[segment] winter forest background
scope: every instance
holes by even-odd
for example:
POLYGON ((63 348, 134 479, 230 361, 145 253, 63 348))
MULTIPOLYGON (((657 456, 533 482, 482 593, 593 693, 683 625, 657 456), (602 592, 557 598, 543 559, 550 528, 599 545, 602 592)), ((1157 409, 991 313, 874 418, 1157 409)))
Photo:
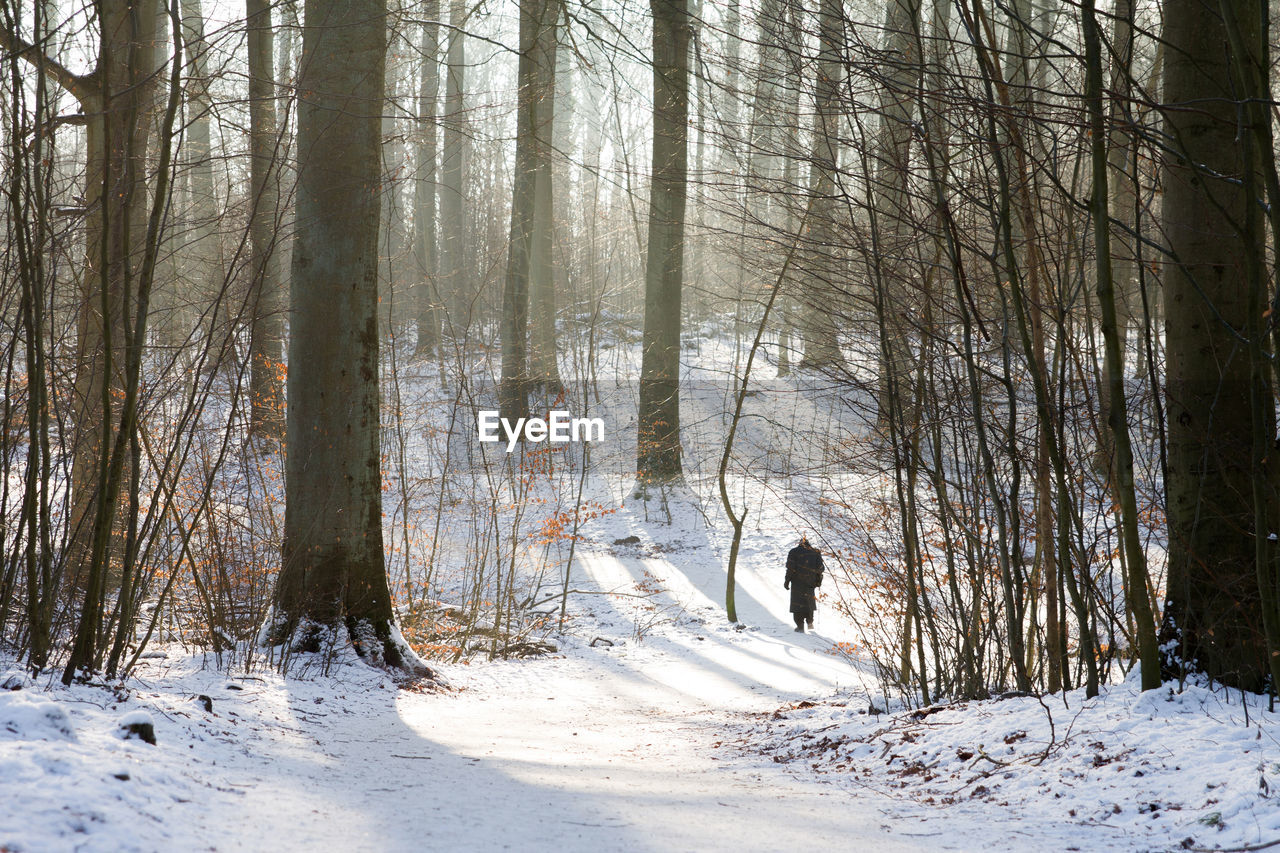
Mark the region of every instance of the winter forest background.
POLYGON ((780 554, 806 532, 827 556, 822 608, 853 632, 827 644, 894 707, 1082 690, 1089 698, 1133 674, 1143 690, 1192 684, 1274 695, 1280 676, 1280 472, 1276 423, 1280 204, 1270 6, 1259 1, 950 0, 518 0, 245 0, 5 0, 0 5, 0 376, 0 655, 27 673, 101 685, 136 673, 156 649, 182 648, 223 673, 276 670, 345 648, 399 676, 442 681, 441 666, 551 654, 590 596, 612 595, 629 614, 633 639, 681 618, 658 603, 665 581, 649 574, 624 590, 591 588, 584 564, 603 549, 646 548, 683 519, 715 540, 697 553, 732 624, 740 575, 781 583, 780 554), (602 442, 479 444, 475 416, 490 408, 513 420, 558 409, 605 422, 602 442))

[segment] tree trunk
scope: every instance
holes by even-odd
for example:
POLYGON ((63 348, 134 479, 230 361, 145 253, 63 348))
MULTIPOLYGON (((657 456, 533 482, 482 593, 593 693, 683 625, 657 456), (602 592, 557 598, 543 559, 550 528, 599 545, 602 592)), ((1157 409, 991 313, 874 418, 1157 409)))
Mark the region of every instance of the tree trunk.
MULTIPOLYGON (((104 0, 98 4, 99 36, 97 64, 90 75, 77 75, 45 55, 18 34, 0 26, 0 47, 20 54, 77 99, 86 118, 85 227, 85 269, 79 281, 71 409, 72 457, 69 535, 62 572, 84 596, 77 639, 64 680, 71 678, 76 667, 96 661, 111 541, 102 524, 111 525, 123 473, 109 474, 109 463, 125 391, 126 356, 130 352, 126 321, 137 314, 138 296, 133 290, 146 244, 137 227, 148 202, 146 156, 155 77, 156 14, 122 0, 104 0)), ((135 355, 142 342, 133 340, 135 355)))
MULTIPOLYGON (((920 0, 887 0, 883 67, 886 80, 880 95, 880 127, 877 144, 878 193, 876 203, 880 229, 883 293, 878 301, 886 314, 878 325, 882 333, 877 422, 885 436, 889 431, 891 385, 897 384, 897 400, 910 401, 915 397, 908 384, 912 373, 910 340, 913 332, 910 316, 921 298, 909 285, 912 266, 908 255, 915 236, 908 192, 910 145, 915 100, 923 70, 919 40, 920 0)), ((906 422, 915 421, 908 411, 906 422)))
POLYGON ((464 93, 466 69, 465 32, 467 10, 464 0, 450 0, 450 31, 447 51, 446 88, 443 123, 442 179, 440 189, 440 217, 442 224, 440 263, 440 281, 449 304, 445 324, 447 332, 456 340, 461 340, 469 327, 472 296, 470 289, 471 278, 465 270, 467 228, 464 219, 463 174, 464 135, 466 118, 464 112, 464 93))
POLYGON ((124 380, 126 318, 132 313, 131 285, 141 259, 143 242, 136 226, 148 200, 146 161, 149 113, 154 87, 155 15, 121 0, 101 4, 101 43, 96 73, 97 93, 85 106, 88 145, 86 241, 87 261, 81 284, 78 319, 75 394, 76 437, 72 471, 71 537, 67 569, 89 589, 92 579, 79 578, 92 551, 93 520, 104 483, 108 443, 118 415, 124 380))
MULTIPOLYGON (((121 600, 131 598, 126 575, 132 554, 119 555, 117 514, 131 470, 125 461, 136 441, 138 387, 155 257, 153 246, 160 236, 146 228, 168 198, 164 172, 157 172, 156 202, 149 219, 147 158, 156 79, 157 18, 153 8, 114 2, 100 6, 101 44, 95 75, 101 97, 101 114, 89 120, 90 159, 87 170, 90 223, 88 230, 89 263, 83 276, 78 341, 80 358, 76 382, 83 413, 72 470, 72 528, 68 563, 83 594, 80 616, 62 680, 68 685, 82 668, 96 669, 103 661, 109 632, 103 625, 107 589, 126 583, 121 600)), ((167 141, 160 168, 168 169, 167 141)), ((169 102, 176 111, 176 91, 169 102)))
POLYGON ((1108 162, 1103 108, 1101 42, 1093 0, 1085 0, 1083 7, 1084 38, 1087 67, 1085 93, 1089 110, 1093 181, 1093 217, 1095 234, 1097 295, 1100 307, 1105 348, 1105 374, 1111 397, 1110 429, 1115 449, 1115 490, 1122 516, 1122 538, 1127 570, 1126 587, 1127 605, 1134 615, 1142 669, 1142 689, 1156 689, 1162 684, 1155 630, 1155 621, 1147 591, 1147 562, 1140 538, 1134 480, 1133 457, 1128 427, 1123 365, 1123 340, 1112 273, 1108 187, 1108 162))
POLYGON ((812 142, 810 183, 811 221, 805 238, 807 243, 806 284, 801 307, 801 325, 804 348, 800 368, 832 368, 842 365, 844 360, 839 347, 836 321, 839 314, 836 298, 839 291, 831 279, 838 261, 835 217, 837 213, 835 175, 837 163, 837 124, 839 112, 839 82, 842 77, 843 14, 841 0, 822 0, 819 12, 819 55, 816 67, 815 99, 816 115, 812 142))
POLYGON ((284 371, 282 298, 276 242, 278 194, 278 175, 275 167, 278 141, 276 123, 272 20, 267 0, 246 0, 246 10, 249 69, 250 150, 251 166, 250 189, 250 251, 251 291, 249 301, 251 316, 250 361, 251 433, 275 442, 284 437, 283 375, 284 371))
MULTIPOLYGON (((1245 263, 1262 252, 1259 235, 1248 236, 1240 227, 1248 215, 1244 183, 1253 179, 1257 160, 1242 155, 1240 120, 1247 115, 1232 79, 1233 52, 1224 48, 1228 39, 1218 5, 1187 0, 1167 0, 1164 7, 1166 43, 1164 90, 1166 131, 1177 151, 1164 165, 1163 219, 1171 253, 1164 282, 1167 353, 1166 394, 1168 428, 1168 582, 1161 643, 1177 642, 1178 659, 1169 663, 1194 668, 1224 682, 1252 690, 1260 689, 1268 670, 1255 559, 1255 538, 1271 531, 1255 530, 1251 480, 1252 415, 1250 361, 1241 342, 1247 339, 1250 316, 1264 311, 1264 301, 1247 286, 1245 263)), ((1239 3, 1234 13, 1242 20, 1262 20, 1258 0, 1239 3)), ((1275 436, 1273 402, 1266 405, 1267 434, 1275 436)))
POLYGON ((555 163, 562 159, 555 147, 560 75, 558 68, 558 25, 562 5, 556 0, 544 0, 548 8, 535 50, 537 55, 535 120, 533 131, 536 161, 535 168, 534 210, 530 265, 530 320, 529 377, 533 386, 553 398, 562 389, 557 362, 556 333, 556 264, 553 256, 556 246, 555 163))
POLYGON ((180 0, 186 52, 190 60, 186 105, 188 125, 184 142, 188 171, 190 238, 183 252, 187 259, 186 279, 190 284, 187 293, 178 295, 179 302, 172 318, 170 336, 181 342, 197 330, 192 328, 204 315, 210 324, 204 331, 216 349, 209 363, 212 368, 218 365, 228 330, 228 301, 218 302, 224 285, 224 273, 218 244, 217 223, 219 212, 212 157, 208 52, 201 0, 180 0), (208 306, 217 304, 213 311, 208 306))
MULTIPOLYGON (((792 190, 801 182, 801 166, 805 158, 800 142, 800 101, 802 89, 800 62, 788 61, 782 70, 784 96, 781 100, 781 135, 779 152, 783 162, 781 178, 783 190, 783 204, 782 227, 785 234, 795 236, 798 241, 804 238, 796 232, 801 217, 797 212, 796 198, 803 205, 805 198, 792 190)), ((789 376, 795 351, 796 279, 793 267, 784 283, 778 314, 778 333, 777 377, 789 376)), ((800 44, 802 37, 797 0, 786 0, 784 7, 785 20, 784 41, 790 44, 800 44)))
POLYGON ((646 259, 645 313, 638 416, 637 467, 641 483, 679 481, 682 477, 679 419, 679 370, 687 167, 688 89, 690 25, 687 0, 649 0, 653 17, 653 55, 654 119, 651 186, 646 259))
MULTIPOLYGON (((1112 97, 1111 120, 1108 143, 1109 183, 1111 217, 1118 224, 1110 238, 1113 247, 1112 268, 1119 337, 1123 357, 1127 352, 1127 340, 1140 304, 1134 248, 1130 234, 1134 221, 1135 196, 1132 169, 1133 138, 1126 128, 1131 86, 1130 78, 1133 38, 1133 0, 1117 0, 1114 13, 1109 89, 1112 97)), ((1114 453, 1110 433, 1102 427, 1093 466, 1098 473, 1107 475, 1114 453)), ((1110 385, 1104 378, 1098 386, 1100 424, 1110 422, 1111 401, 1110 385)), ((1127 359, 1122 358, 1120 366, 1123 373, 1127 359)))
POLYGON ((383 553, 379 437, 379 341, 377 312, 380 156, 386 44, 386 0, 306 0, 299 85, 297 220, 291 279, 285 524, 281 568, 275 592, 276 637, 315 649, 319 627, 344 628, 361 657, 392 667, 415 671, 421 666, 395 631, 383 553))
POLYGON ((417 332, 416 355, 430 355, 439 343, 440 327, 440 307, 437 274, 436 240, 437 121, 437 105, 439 85, 439 18, 441 10, 440 0, 426 0, 422 12, 425 19, 422 28, 420 51, 423 63, 420 80, 418 112, 417 178, 414 190, 414 257, 416 265, 416 300, 417 332))
POLYGON ((538 212, 550 217, 550 177, 547 160, 551 113, 547 89, 553 88, 555 23, 559 10, 558 4, 545 0, 523 0, 520 4, 520 52, 518 72, 517 132, 507 268, 503 296, 502 325, 502 365, 499 395, 503 416, 513 422, 527 416, 529 387, 528 330, 530 278, 541 237, 549 222, 537 220, 538 212), (545 196, 546 210, 536 211, 539 184, 545 196))

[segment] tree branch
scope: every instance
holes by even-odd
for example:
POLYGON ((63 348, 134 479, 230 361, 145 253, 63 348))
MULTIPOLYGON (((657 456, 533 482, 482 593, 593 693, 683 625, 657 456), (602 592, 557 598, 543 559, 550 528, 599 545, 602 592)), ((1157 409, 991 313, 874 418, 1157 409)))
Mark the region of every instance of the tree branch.
POLYGON ((41 69, 56 83, 77 98, 84 110, 88 112, 95 108, 98 94, 94 75, 77 75, 58 62, 42 54, 35 45, 30 43, 5 26, 0 26, 0 49, 4 49, 25 60, 37 69, 41 69))

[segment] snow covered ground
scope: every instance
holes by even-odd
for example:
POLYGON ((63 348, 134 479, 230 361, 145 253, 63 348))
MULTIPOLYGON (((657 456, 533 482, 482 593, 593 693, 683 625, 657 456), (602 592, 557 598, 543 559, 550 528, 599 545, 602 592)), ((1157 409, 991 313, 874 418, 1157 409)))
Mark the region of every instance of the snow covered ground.
MULTIPOLYGON (((846 664, 822 652, 828 644, 820 635, 795 636, 783 623, 785 606, 771 617, 747 594, 743 612, 759 618, 753 630, 733 631, 715 611, 694 578, 668 589, 638 640, 628 598, 595 597, 577 620, 586 633, 565 638, 562 657, 452 668, 452 692, 399 691, 389 679, 353 661, 336 661, 327 677, 318 672, 287 680, 274 675, 225 676, 188 658, 154 659, 128 691, 88 687, 61 690, 9 673, 13 689, 0 695, 0 848, 12 850, 220 849, 307 848, 357 850, 464 849, 776 849, 797 840, 818 845, 838 836, 864 838, 894 850, 878 810, 871 803, 849 803, 818 780, 794 778, 769 762, 732 762, 716 748, 726 722, 749 710, 826 694, 852 677, 846 664), (142 709, 155 724, 157 746, 120 737, 118 723, 142 709)), ((591 554, 585 564, 603 589, 626 589, 658 560, 591 554)))
POLYGON ((871 703, 883 706, 870 674, 829 652, 834 642, 854 640, 856 629, 823 606, 815 633, 793 633, 780 580, 783 538, 754 542, 740 569, 739 614, 747 627, 738 631, 723 618, 723 545, 691 514, 677 514, 677 524, 644 527, 638 543, 613 544, 638 523, 628 508, 595 524, 573 586, 620 594, 574 595, 570 628, 551 657, 448 667, 449 690, 402 689, 381 673, 340 655, 286 678, 269 671, 229 675, 171 648, 154 658, 124 687, 78 686, 67 690, 0 664, 0 781, 0 850, 700 850, 1166 849, 1232 847, 1280 838, 1280 812, 1271 797, 1280 777, 1277 715, 1252 707, 1246 724, 1239 698, 1197 689, 1140 695, 1128 684, 1114 686, 1098 700, 1015 698, 928 713, 866 714, 871 703), (122 731, 122 723, 153 722, 155 746, 122 731))
POLYGON ((777 761, 823 776, 855 797, 873 791, 936 807, 936 816, 925 824, 956 826, 995 821, 1014 846, 1042 831, 1055 838, 1053 849, 1255 849, 1280 839, 1280 729, 1276 715, 1259 707, 1255 696, 1247 713, 1239 697, 1194 686, 1141 693, 1134 678, 1086 701, 1082 690, 1058 697, 1022 697, 882 714, 846 697, 787 706, 741 727, 733 742, 745 752, 770 754, 777 761))
MULTIPOLYGON (((847 655, 876 641, 872 604, 849 587, 846 570, 829 574, 813 633, 794 634, 781 581, 784 556, 802 530, 826 546, 822 504, 833 496, 869 503, 888 482, 851 470, 834 477, 818 463, 833 449, 855 453, 866 415, 810 376, 779 382, 769 368, 752 386, 730 470, 730 498, 749 513, 737 573, 738 628, 726 622, 723 604, 729 537, 714 484, 731 386, 723 369, 698 368, 682 400, 684 459, 692 491, 632 500, 635 383, 599 384, 590 413, 605 416, 611 439, 593 448, 584 499, 606 511, 584 524, 573 561, 566 631, 548 637, 558 650, 548 657, 444 666, 448 689, 405 687, 343 653, 306 659, 287 678, 266 667, 229 672, 173 646, 154 645, 128 684, 63 687, 51 675, 32 680, 10 659, 0 663, 0 851, 381 850, 1099 850, 1238 849, 1280 840, 1280 722, 1270 710, 1203 688, 1140 694, 1130 681, 1109 686, 1100 697, 1025 697, 916 710, 885 699, 871 661, 847 655), (123 727, 154 728, 154 746, 123 727)), ((434 477, 448 460, 482 487, 488 474, 464 417, 451 444, 436 427, 455 421, 429 369, 401 388, 404 471, 393 478, 390 543, 427 508, 444 514, 432 532, 394 553, 392 579, 414 567, 461 567, 477 525, 486 522, 461 493, 437 502, 434 477)), ((567 539, 550 549, 526 548, 518 554, 539 577, 540 608, 555 607, 567 539)), ((697 364, 732 365, 736 357, 709 334, 688 354, 697 364)), ((545 493, 573 493, 577 473, 563 464, 545 493)), ((459 584, 439 575, 419 598, 449 598, 459 584)))

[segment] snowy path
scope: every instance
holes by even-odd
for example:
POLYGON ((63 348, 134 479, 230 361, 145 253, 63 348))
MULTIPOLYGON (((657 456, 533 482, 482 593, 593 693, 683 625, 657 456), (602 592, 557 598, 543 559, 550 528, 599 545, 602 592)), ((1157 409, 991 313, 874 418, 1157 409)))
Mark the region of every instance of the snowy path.
MULTIPOLYGON (((851 791, 720 741, 753 713, 758 723, 782 705, 860 684, 858 672, 824 651, 852 627, 820 608, 817 634, 796 635, 790 625, 773 554, 756 554, 744 572, 737 603, 748 630, 729 627, 718 604, 724 576, 705 540, 618 553, 597 550, 584 556, 581 568, 601 590, 624 590, 651 575, 660 579, 651 615, 661 622, 640 642, 633 635, 636 598, 583 595, 579 626, 586 638, 569 638, 563 655, 522 662, 499 662, 451 669, 455 692, 431 694, 397 690, 381 673, 359 664, 337 662, 328 677, 229 676, 186 659, 152 663, 133 693, 116 701, 99 689, 81 688, 61 702, 64 727, 35 688, 0 695, 0 779, 9 804, 0 806, 0 849, 16 851, 321 850, 362 851, 479 850, 581 851, 984 850, 995 837, 1001 850, 1073 849, 1078 826, 973 802, 944 809, 922 806, 873 784, 851 791), (154 717, 159 747, 116 738, 110 730, 124 714, 142 708, 154 717), (17 740, 3 740, 4 719, 16 720, 17 740), (591 647, 584 641, 597 633, 616 644, 591 647), (201 707, 201 695, 212 698, 212 713, 201 707)), ((1111 842, 1094 834, 1088 849, 1111 849, 1111 842)), ((1116 849, 1134 849, 1116 836, 1116 849)))
MULTIPOLYGON (((751 772, 722 771, 713 757, 714 720, 696 703, 670 705, 673 694, 657 680, 613 674, 591 677, 591 667, 567 669, 551 662, 486 673, 494 690, 450 699, 410 696, 400 700, 397 714, 362 722, 349 743, 338 742, 337 764, 346 767, 355 797, 309 817, 311 783, 298 779, 298 823, 312 828, 294 841, 332 846, 340 832, 342 849, 412 850, 425 840, 429 848, 603 850, 771 850, 798 844, 817 845, 838 837, 874 840, 876 849, 894 849, 878 828, 879 813, 840 802, 840 795, 817 784, 792 783, 780 790, 751 772), (359 814, 359 822, 344 827, 343 814, 359 814), (373 735, 374 744, 362 743, 362 735, 373 735)), ((259 819, 280 824, 280 809, 266 796, 259 819)))
MULTIPOLYGON (((858 839, 872 850, 919 849, 886 833, 883 813, 823 784, 723 762, 714 747, 727 716, 750 710, 771 710, 790 700, 829 694, 849 673, 848 665, 820 652, 830 641, 797 634, 755 602, 747 588, 742 596, 743 616, 771 619, 771 627, 757 631, 672 632, 637 643, 618 637, 616 647, 581 648, 568 657, 476 667, 457 694, 374 693, 373 708, 349 715, 313 699, 304 681, 292 709, 294 725, 316 739, 294 738, 269 750, 287 757, 268 768, 254 762, 254 749, 241 756, 245 773, 243 819, 229 828, 219 817, 197 823, 192 834, 223 849, 250 849, 270 826, 270 837, 289 838, 289 847, 357 850, 474 849, 643 850, 765 850, 829 847, 833 838, 858 839)), ((644 564, 596 555, 586 563, 601 588, 617 588, 644 564)), ((697 591, 692 585, 669 592, 697 607, 697 591)))

